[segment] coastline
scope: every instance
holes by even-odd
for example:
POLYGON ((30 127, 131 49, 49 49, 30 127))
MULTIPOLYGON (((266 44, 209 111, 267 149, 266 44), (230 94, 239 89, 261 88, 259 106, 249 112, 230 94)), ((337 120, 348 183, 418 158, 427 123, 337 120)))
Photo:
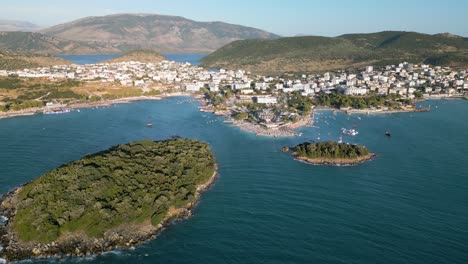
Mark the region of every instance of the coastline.
POLYGON ((351 166, 360 164, 374 159, 378 156, 377 155, 373 153, 369 153, 368 155, 354 159, 342 159, 320 158, 312 159, 305 157, 299 157, 294 153, 292 153, 292 157, 293 156, 295 160, 309 164, 314 165, 319 165, 340 166, 351 166))
MULTIPOLYGON (((159 95, 151 96, 147 96, 125 97, 116 99, 91 102, 78 102, 69 104, 60 108, 78 109, 98 107, 105 107, 110 106, 116 104, 120 104, 129 103, 146 100, 159 100, 170 97, 187 96, 197 98, 197 96, 193 94, 182 92, 178 92, 174 93, 164 93, 159 95)), ((31 116, 37 114, 39 114, 48 109, 46 106, 38 108, 30 108, 16 111, 0 112, 0 119, 16 117, 21 116, 31 116)))
MULTIPOLYGON (((80 257, 98 255, 118 249, 129 249, 133 250, 137 246, 154 239, 166 228, 172 225, 177 221, 189 218, 193 215, 193 210, 199 202, 202 193, 210 189, 215 182, 218 176, 218 165, 215 164, 214 171, 210 178, 204 183, 197 185, 193 201, 186 204, 179 208, 170 208, 165 216, 157 226, 153 226, 149 220, 142 223, 132 223, 126 224, 113 228, 105 233, 104 238, 91 238, 82 232, 83 231, 71 234, 66 234, 56 241, 49 243, 26 242, 22 244, 14 240, 15 235, 8 232, 10 228, 7 223, 4 227, 0 225, 0 231, 7 232, 0 241, 1 250, 0 253, 0 264, 3 257, 7 263, 9 262, 30 259, 60 259, 66 257, 80 257)), ((0 206, 3 207, 4 202, 15 195, 24 185, 23 185, 3 195, 0 199, 0 206)))
POLYGON ((233 121, 232 125, 239 128, 243 131, 250 132, 248 133, 253 133, 257 136, 274 137, 295 137, 300 136, 300 133, 298 133, 292 130, 282 128, 274 129, 267 129, 260 125, 247 122, 243 121, 233 121))

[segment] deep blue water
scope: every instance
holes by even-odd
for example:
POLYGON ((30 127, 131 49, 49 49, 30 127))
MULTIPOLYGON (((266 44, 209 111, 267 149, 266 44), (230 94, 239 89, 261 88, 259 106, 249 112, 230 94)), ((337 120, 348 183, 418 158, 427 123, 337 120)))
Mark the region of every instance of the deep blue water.
POLYGON ((146 101, 97 109, 87 109, 62 115, 40 115, 0 120, 0 194, 64 163, 107 148, 113 145, 146 138, 164 139, 176 134, 209 142, 219 162, 219 178, 211 190, 203 195, 193 217, 165 230, 158 238, 143 245, 132 251, 126 250, 86 259, 67 259, 64 263, 308 263, 422 263, 468 263, 468 194, 467 123, 468 101, 425 101, 433 107, 430 113, 407 113, 387 115, 351 116, 321 112, 316 123, 320 128, 303 128, 304 137, 280 139, 257 137, 223 123, 221 118, 197 111, 197 103, 188 103, 186 98, 171 98, 159 101, 146 101), (313 166, 297 162, 279 150, 283 145, 293 145, 308 139, 338 139, 341 127, 349 128, 355 125, 360 133, 357 137, 345 136, 344 141, 361 143, 379 155, 375 160, 358 166, 346 167, 313 166), (383 134, 390 129, 393 137, 388 138, 383 134), (149 122, 155 124, 151 129, 144 125, 149 122))
MULTIPOLYGON (((115 54, 103 54, 81 55, 57 55, 57 56, 65 59, 77 64, 93 64, 101 62, 107 60, 112 59, 121 55, 121 53, 117 53, 115 54)), ((199 60, 203 58, 207 54, 162 54, 170 60, 178 62, 188 62, 194 65, 200 65, 199 60)))

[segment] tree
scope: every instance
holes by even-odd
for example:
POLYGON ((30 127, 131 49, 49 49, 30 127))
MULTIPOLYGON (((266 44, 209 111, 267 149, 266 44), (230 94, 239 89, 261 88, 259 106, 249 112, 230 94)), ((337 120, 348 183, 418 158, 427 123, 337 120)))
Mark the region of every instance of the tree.
POLYGON ((420 91, 416 91, 413 93, 415 97, 419 99, 419 98, 423 98, 423 93, 420 91))
POLYGON ((240 113, 239 113, 235 115, 235 119, 238 120, 243 120, 248 118, 248 113, 244 112, 240 113))

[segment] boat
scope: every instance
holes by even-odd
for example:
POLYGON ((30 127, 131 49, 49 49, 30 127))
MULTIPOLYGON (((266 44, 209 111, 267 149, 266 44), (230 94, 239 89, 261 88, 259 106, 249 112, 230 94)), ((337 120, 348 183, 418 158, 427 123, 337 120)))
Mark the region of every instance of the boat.
POLYGON ((67 108, 62 108, 64 109, 52 109, 43 111, 43 114, 49 115, 50 114, 58 114, 69 113, 71 110, 67 108))
POLYGON ((152 127, 154 125, 151 123, 147 123, 146 126, 148 127, 152 127))
POLYGON ((390 131, 386 131, 385 134, 386 136, 390 137, 391 136, 391 132, 390 131))
POLYGON ((348 129, 342 128, 341 130, 342 134, 346 135, 357 136, 355 135, 359 134, 359 132, 353 128, 352 129, 348 129))

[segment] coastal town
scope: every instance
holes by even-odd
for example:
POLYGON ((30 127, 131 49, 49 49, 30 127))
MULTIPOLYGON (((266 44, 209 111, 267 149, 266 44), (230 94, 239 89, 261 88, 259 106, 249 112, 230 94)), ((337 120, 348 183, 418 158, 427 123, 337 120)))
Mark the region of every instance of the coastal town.
MULTIPOLYGON (((240 70, 211 70, 190 64, 164 60, 159 62, 145 63, 134 61, 115 63, 105 63, 81 65, 63 65, 11 71, 0 70, 0 78, 43 79, 53 82, 57 80, 71 80, 98 86, 131 89, 135 90, 136 99, 160 98, 170 95, 193 95, 199 98, 202 104, 200 110, 226 116, 227 122, 258 135, 277 137, 299 135, 294 129, 303 126, 313 126, 314 109, 333 109, 346 111, 350 113, 384 113, 404 111, 421 111, 413 105, 415 101, 430 98, 465 98, 468 93, 468 75, 466 69, 454 69, 445 67, 406 63, 381 67, 368 66, 358 71, 348 71, 340 70, 318 74, 284 74, 280 76, 263 76, 240 70)), ((92 97, 94 102, 109 103, 105 96, 88 91, 80 101, 42 100, 44 105, 34 108, 34 112, 55 113, 67 112, 70 105, 84 106, 92 97)), ((3 117, 14 115, 7 107, 6 96, 0 96, 3 117)), ((112 103, 125 101, 125 98, 114 98, 112 103)), ((31 113, 26 109, 22 109, 20 113, 31 113)))

